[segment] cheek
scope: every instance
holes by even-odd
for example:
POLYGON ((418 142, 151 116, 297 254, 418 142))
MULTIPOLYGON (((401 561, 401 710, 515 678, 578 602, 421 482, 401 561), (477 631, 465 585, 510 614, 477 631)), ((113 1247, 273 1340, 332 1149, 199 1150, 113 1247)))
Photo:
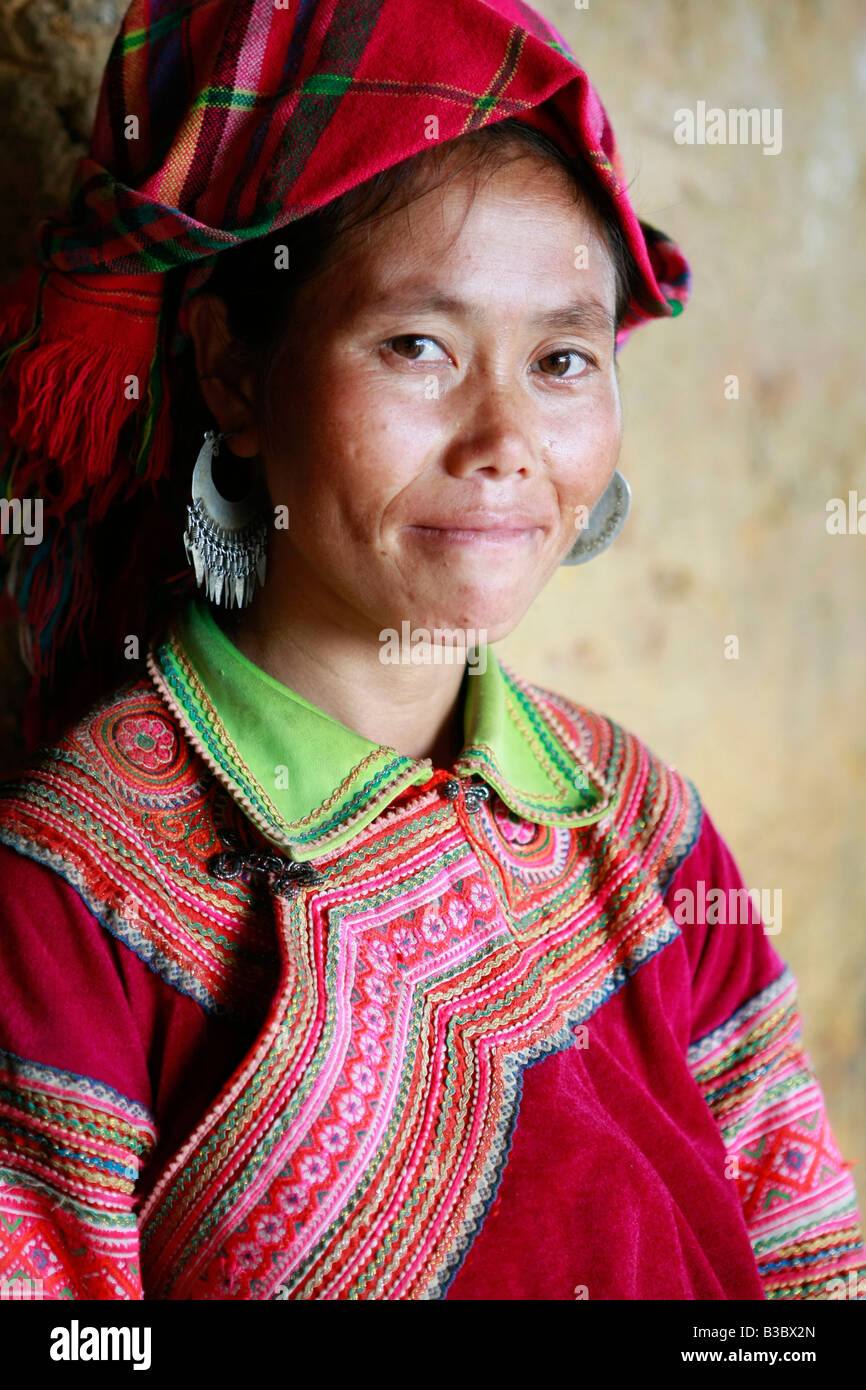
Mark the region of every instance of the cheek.
POLYGON ((378 533, 381 518, 422 468, 438 426, 430 404, 408 393, 388 389, 376 380, 373 369, 329 362, 323 355, 318 369, 295 373, 281 394, 279 382, 274 382, 273 430, 267 478, 274 502, 278 491, 290 508, 292 515, 323 528, 323 535, 340 533, 364 539, 378 533))
POLYGON ((584 409, 570 412, 567 418, 547 431, 548 458, 564 522, 571 525, 576 507, 592 507, 601 495, 615 469, 621 448, 622 424, 618 393, 612 392, 593 402, 587 401, 584 409))

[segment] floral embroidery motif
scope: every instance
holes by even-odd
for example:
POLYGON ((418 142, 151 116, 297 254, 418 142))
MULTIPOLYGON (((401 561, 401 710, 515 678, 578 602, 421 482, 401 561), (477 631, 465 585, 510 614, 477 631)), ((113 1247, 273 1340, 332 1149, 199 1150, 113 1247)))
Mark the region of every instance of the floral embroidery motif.
POLYGON ((160 771, 170 766, 176 754, 178 742, 175 732, 165 720, 152 715, 139 715, 129 717, 119 722, 116 731, 116 744, 134 767, 150 772, 160 771))

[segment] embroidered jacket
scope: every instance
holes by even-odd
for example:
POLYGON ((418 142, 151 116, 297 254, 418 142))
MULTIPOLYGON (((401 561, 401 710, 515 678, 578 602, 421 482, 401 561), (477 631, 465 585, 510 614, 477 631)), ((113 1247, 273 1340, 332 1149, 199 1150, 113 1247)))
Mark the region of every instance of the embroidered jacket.
POLYGON ((37 1281, 47 1298, 256 1299, 819 1299, 853 1296, 866 1263, 851 1169, 839 1153, 803 1040, 793 977, 768 940, 770 924, 742 911, 744 883, 690 781, 612 720, 517 679, 494 659, 465 679, 464 750, 451 770, 369 743, 260 671, 230 643, 205 608, 192 603, 148 654, 148 675, 115 691, 0 791, 0 1281, 37 1281))

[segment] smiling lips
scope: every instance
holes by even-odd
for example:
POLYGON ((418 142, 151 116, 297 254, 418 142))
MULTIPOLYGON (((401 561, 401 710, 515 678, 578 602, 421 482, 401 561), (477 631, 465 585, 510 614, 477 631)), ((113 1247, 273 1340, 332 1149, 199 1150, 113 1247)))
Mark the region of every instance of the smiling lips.
POLYGON ((407 529, 425 539, 436 543, 452 545, 511 545, 533 539, 544 529, 536 518, 520 514, 496 515, 489 512, 476 513, 468 510, 458 517, 411 525, 407 529))

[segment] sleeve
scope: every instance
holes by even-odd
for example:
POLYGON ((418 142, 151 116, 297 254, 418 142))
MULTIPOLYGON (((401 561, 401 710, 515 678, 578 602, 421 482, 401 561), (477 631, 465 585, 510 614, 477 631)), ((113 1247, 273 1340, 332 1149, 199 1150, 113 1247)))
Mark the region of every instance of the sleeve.
POLYGON ((137 1211, 161 1159, 180 1146, 249 1042, 167 984, 104 927, 60 874, 0 845, 0 1297, 138 1300, 144 1298, 137 1211))
POLYGON ((692 972, 691 1034, 688 1055, 689 1067, 720 1129, 727 1153, 726 1175, 737 1184, 758 1269, 768 1299, 816 1299, 857 1298, 866 1269, 861 1217, 850 1163, 843 1159, 833 1135, 821 1089, 804 1044, 796 981, 768 939, 781 928, 781 891, 747 889, 732 855, 704 810, 699 837, 667 887, 666 905, 683 932, 692 972))

